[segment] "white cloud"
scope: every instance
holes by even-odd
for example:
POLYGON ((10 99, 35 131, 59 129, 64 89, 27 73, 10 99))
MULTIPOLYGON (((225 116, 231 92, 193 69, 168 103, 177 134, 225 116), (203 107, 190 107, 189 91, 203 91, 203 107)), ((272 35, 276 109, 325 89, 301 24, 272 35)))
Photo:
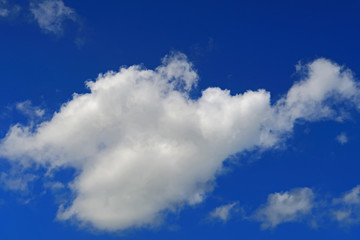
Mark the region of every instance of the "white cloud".
POLYGON ((342 196, 344 197, 334 199, 333 202, 333 208, 330 212, 334 215, 333 216, 339 223, 344 224, 352 224, 359 223, 360 221, 360 185, 358 185, 342 196))
POLYGON ((288 192, 270 194, 267 203, 252 214, 252 216, 247 218, 249 220, 255 220, 261 222, 263 228, 273 228, 282 223, 289 222, 299 221, 306 218, 312 226, 318 227, 319 223, 330 220, 338 222, 339 224, 348 226, 360 223, 360 184, 338 198, 332 198, 330 202, 329 199, 319 196, 316 197, 317 201, 314 201, 314 195, 311 189, 307 188, 294 189, 288 192))
POLYGON ((32 174, 21 174, 13 175, 3 172, 0 175, 0 183, 3 188, 7 190, 18 191, 24 191, 24 192, 28 190, 28 184, 33 181, 38 177, 32 174))
POLYGON ((28 100, 25 101, 16 103, 16 106, 15 104, 16 109, 25 115, 32 119, 37 118, 39 118, 43 116, 45 112, 44 110, 36 106, 32 106, 34 105, 28 100))
MULTIPOLYGON (((319 59, 301 67, 307 73, 302 81, 295 84, 286 95, 273 105, 270 104, 270 94, 264 90, 250 91, 232 96, 229 91, 218 88, 207 88, 198 99, 190 99, 189 92, 197 84, 198 76, 183 54, 175 54, 164 59, 163 64, 154 70, 143 69, 139 66, 133 66, 99 76, 96 81, 86 83, 91 92, 86 94, 74 94, 73 99, 63 105, 50 121, 34 126, 13 125, 0 145, 0 156, 25 166, 40 165, 52 171, 66 167, 77 168, 78 176, 72 181, 71 188, 75 197, 73 201, 59 208, 58 218, 63 220, 74 219, 102 230, 112 231, 135 227, 146 227, 159 223, 165 214, 178 210, 186 204, 193 205, 202 201, 207 193, 213 189, 213 182, 220 171, 224 160, 233 154, 247 150, 274 147, 291 133, 294 125, 298 119, 313 121, 326 118, 335 119, 339 116, 334 105, 338 102, 347 101, 358 105, 359 92, 351 72, 325 59, 319 59)), ((306 211, 306 197, 311 197, 311 190, 304 189, 276 196, 280 199, 289 196, 282 203, 291 207, 296 207, 294 211, 279 213, 274 219, 264 213, 268 224, 275 225, 280 221, 289 221, 306 211)))
POLYGON ((224 222, 228 221, 231 216, 232 213, 238 210, 237 205, 238 207, 238 203, 236 202, 234 202, 229 204, 220 206, 216 208, 211 212, 210 212, 209 216, 211 219, 215 219, 220 220, 224 222))
POLYGON ((310 214, 312 209, 314 205, 314 195, 311 189, 307 188, 298 188, 287 192, 270 194, 268 197, 267 203, 262 207, 257 210, 253 217, 256 220, 262 222, 262 228, 271 228, 276 227, 279 223, 299 221, 302 220, 305 215, 310 214))
POLYGON ((37 2, 32 2, 30 6, 30 10, 38 24, 40 28, 47 32, 55 34, 61 34, 63 31, 63 25, 64 21, 69 20, 76 21, 76 15, 75 11, 71 8, 66 6, 61 0, 47 0, 43 1, 37 2))
POLYGON ((348 139, 346 133, 342 133, 340 134, 336 137, 336 139, 341 145, 343 145, 348 142, 348 139))
POLYGON ((316 202, 314 192, 309 188, 298 188, 285 192, 269 194, 267 202, 252 213, 251 212, 250 217, 245 217, 244 220, 259 221, 263 229, 274 228, 281 223, 290 222, 299 222, 306 219, 309 224, 313 227, 320 227, 324 222, 335 221, 341 226, 348 226, 358 224, 360 223, 360 184, 338 198, 332 198, 321 196, 316 196, 316 202))
MULTIPOLYGON (((32 16, 41 29, 46 33, 51 33, 57 35, 61 35, 64 30, 64 23, 67 21, 71 21, 76 23, 80 26, 79 18, 74 9, 66 6, 62 0, 31 0, 29 8, 24 10, 30 11, 32 16)), ((14 19, 18 17, 21 10, 21 7, 18 5, 4 0, 0 2, 0 17, 10 19, 14 19)), ((81 37, 77 37, 76 45, 82 45, 84 41, 81 37)))
POLYGON ((351 190, 351 191, 345 194, 341 200, 345 203, 348 204, 360 204, 360 185, 355 187, 351 190))

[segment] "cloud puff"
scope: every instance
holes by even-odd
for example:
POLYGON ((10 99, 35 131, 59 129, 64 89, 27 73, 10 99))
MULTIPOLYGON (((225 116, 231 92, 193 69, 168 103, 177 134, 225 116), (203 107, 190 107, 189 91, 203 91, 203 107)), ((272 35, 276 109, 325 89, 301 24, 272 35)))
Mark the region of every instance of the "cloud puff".
POLYGON ((77 17, 75 12, 72 8, 68 7, 60 0, 46 0, 44 1, 36 2, 32 2, 30 6, 30 10, 38 24, 40 28, 47 32, 55 34, 61 34, 63 31, 63 21, 69 20, 76 21, 77 17))
POLYGON ((263 228, 273 228, 282 223, 299 221, 305 218, 309 220, 312 226, 319 227, 318 223, 331 221, 335 221, 343 226, 347 226, 360 223, 360 184, 338 198, 333 198, 329 199, 322 196, 316 196, 316 202, 315 200, 315 196, 312 190, 308 188, 300 188, 291 190, 286 192, 270 194, 267 203, 259 208, 250 217, 244 218, 247 220, 255 220, 261 222, 263 228))
POLYGON ((344 224, 352 224, 359 223, 360 221, 360 185, 358 185, 345 194, 340 198, 334 199, 333 201, 334 209, 330 212, 332 212, 333 216, 339 223, 344 224))
POLYGON ((287 192, 270 194, 268 197, 267 203, 262 207, 257 210, 254 216, 255 220, 262 222, 262 228, 272 228, 276 226, 281 223, 288 222, 292 222, 301 220, 304 216, 310 213, 313 207, 314 203, 314 195, 311 189, 307 188, 297 188, 287 192))
POLYGON ((216 219, 225 222, 231 217, 231 215, 233 212, 238 210, 237 205, 238 207, 238 202, 234 202, 229 204, 220 206, 216 208, 211 212, 210 211, 209 217, 212 219, 216 219))
POLYGON ((336 137, 336 139, 341 145, 343 145, 348 142, 348 139, 346 133, 342 133, 340 134, 336 137))
POLYGON ((38 107, 34 106, 33 105, 30 100, 26 100, 26 101, 16 103, 15 108, 22 113, 32 119, 35 118, 39 118, 43 116, 45 112, 44 110, 38 107))
MULTIPOLYGON (((72 100, 62 105, 61 109, 48 121, 43 122, 34 127, 17 124, 11 127, 5 138, 0 142, 0 156, 9 160, 26 166, 39 165, 52 171, 66 167, 75 168, 78 174, 73 180, 70 187, 74 195, 73 201, 60 206, 57 217, 63 220, 74 219, 83 224, 89 224, 98 229, 110 231, 122 230, 133 227, 146 227, 158 224, 167 213, 179 210, 185 205, 193 205, 201 202, 212 189, 214 180, 221 170, 223 162, 231 155, 247 150, 272 148, 288 136, 297 120, 305 120, 312 121, 327 118, 336 119, 339 115, 335 107, 337 103, 347 102, 358 105, 359 90, 351 72, 325 59, 318 59, 311 63, 299 67, 299 71, 304 72, 303 79, 295 84, 285 96, 272 105, 270 101, 270 93, 264 90, 248 91, 242 94, 231 95, 229 90, 214 88, 205 89, 197 100, 190 98, 190 92, 197 84, 198 76, 184 54, 174 54, 164 58, 162 65, 153 70, 144 69, 139 66, 121 68, 119 72, 110 72, 99 75, 96 81, 86 83, 91 93, 74 95, 72 100)), ((272 195, 267 206, 259 214, 269 226, 274 226, 282 221, 290 221, 311 209, 311 190, 301 189, 286 193, 272 195), (274 214, 277 204, 282 204, 288 210, 274 214)))

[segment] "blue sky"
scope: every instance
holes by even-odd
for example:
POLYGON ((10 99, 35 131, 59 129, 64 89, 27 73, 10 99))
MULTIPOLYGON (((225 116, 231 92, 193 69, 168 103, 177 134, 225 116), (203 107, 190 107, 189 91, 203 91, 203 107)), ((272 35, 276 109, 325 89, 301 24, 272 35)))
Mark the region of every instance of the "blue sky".
POLYGON ((360 182, 358 178, 360 90, 358 76, 360 72, 359 47, 360 2, 356 1, 231 1, 116 1, 0 0, 0 220, 0 239, 275 239, 357 239, 360 233, 360 182))

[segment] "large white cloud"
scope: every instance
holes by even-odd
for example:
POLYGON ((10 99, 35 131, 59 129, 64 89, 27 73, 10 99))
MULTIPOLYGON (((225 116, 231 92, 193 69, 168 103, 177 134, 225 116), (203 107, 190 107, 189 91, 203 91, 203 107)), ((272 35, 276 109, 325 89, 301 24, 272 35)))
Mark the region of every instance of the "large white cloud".
POLYGON ((143 69, 139 66, 133 66, 99 76, 96 81, 87 83, 91 93, 83 94, 74 94, 73 99, 62 106, 52 119, 35 126, 23 126, 19 124, 12 126, 0 145, 0 156, 28 167, 32 165, 39 165, 55 172, 59 168, 69 167, 77 169, 78 175, 70 185, 75 197, 68 205, 59 207, 58 219, 75 219, 84 224, 89 224, 101 230, 113 231, 134 227, 144 227, 158 224, 167 212, 175 211, 187 204, 195 204, 201 202, 207 193, 212 190, 212 183, 219 172, 225 159, 229 156, 245 150, 274 147, 292 131, 293 126, 298 119, 313 121, 325 118, 339 118, 334 103, 350 102, 358 105, 359 90, 351 72, 325 59, 319 59, 301 67, 305 78, 294 85, 284 97, 272 105, 270 101, 270 93, 264 90, 248 91, 242 94, 231 95, 230 91, 217 88, 207 88, 198 99, 191 99, 188 94, 197 83, 198 77, 192 66, 183 54, 175 54, 164 58, 162 65, 154 70, 143 69))

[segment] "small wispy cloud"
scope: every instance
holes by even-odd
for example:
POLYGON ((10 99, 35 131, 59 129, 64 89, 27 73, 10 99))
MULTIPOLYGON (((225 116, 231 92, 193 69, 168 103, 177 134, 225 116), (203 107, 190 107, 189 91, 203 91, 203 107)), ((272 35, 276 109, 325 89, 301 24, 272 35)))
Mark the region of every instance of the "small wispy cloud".
POLYGON ((0 8, 0 15, 1 17, 5 17, 8 16, 9 12, 9 10, 8 9, 0 8))
POLYGON ((264 229, 274 228, 281 224, 289 222, 306 222, 312 227, 319 227, 325 222, 334 222, 341 226, 351 226, 360 223, 360 185, 359 185, 346 192, 339 197, 329 197, 329 195, 315 195, 312 189, 306 187, 293 189, 288 191, 269 194, 267 202, 259 207, 247 217, 243 220, 256 221, 261 223, 261 227, 264 229))
POLYGON ((15 191, 27 191, 28 189, 28 184, 38 178, 36 176, 32 174, 10 174, 3 172, 0 175, 0 185, 1 185, 3 189, 15 191))
POLYGON ((56 181, 51 181, 44 183, 44 187, 53 191, 57 191, 62 189, 66 187, 65 186, 63 183, 56 181))
POLYGON ((262 228, 275 228, 278 224, 288 222, 293 222, 302 220, 304 216, 310 213, 314 205, 314 195, 312 190, 308 188, 297 188, 286 192, 270 194, 266 204, 258 209, 255 213, 253 217, 256 221, 262 222, 262 228))
POLYGON ((44 110, 38 107, 33 105, 30 100, 26 100, 26 101, 16 103, 15 108, 22 113, 30 118, 30 119, 39 118, 43 116, 45 112, 44 110))
POLYGON ((334 208, 331 212, 336 221, 337 221, 341 224, 346 225, 351 225, 360 222, 360 185, 358 185, 346 193, 340 198, 334 199, 333 202, 334 208))
POLYGON ((81 19, 74 9, 67 6, 65 4, 62 0, 29 0, 30 4, 21 6, 9 0, 0 0, 0 19, 12 20, 18 20, 21 18, 25 18, 27 22, 32 23, 36 23, 44 33, 54 35, 58 37, 63 35, 66 28, 66 24, 72 22, 75 26, 76 32, 74 37, 74 42, 80 49, 84 44, 86 39, 83 35, 83 22, 79 19, 81 19))
POLYGON ((1 0, 0 3, 0 15, 1 17, 5 17, 9 15, 10 11, 11 10, 7 9, 7 1, 5 0, 1 0))
POLYGON ((18 14, 21 8, 19 5, 15 4, 11 4, 6 0, 0 0, 0 17, 5 18, 7 18, 18 14))
POLYGON ((59 35, 63 34, 63 25, 65 21, 70 20, 76 23, 77 17, 75 10, 65 5, 63 1, 59 0, 46 0, 39 2, 31 2, 30 6, 30 10, 38 24, 41 29, 48 33, 59 35))
POLYGON ((336 138, 337 141, 342 145, 346 144, 348 142, 348 138, 346 134, 346 133, 343 132, 339 134, 336 138))
POLYGON ((219 220, 223 222, 227 222, 231 217, 233 213, 239 211, 238 202, 234 202, 232 203, 220 206, 216 208, 211 212, 210 211, 209 217, 210 219, 219 220))

